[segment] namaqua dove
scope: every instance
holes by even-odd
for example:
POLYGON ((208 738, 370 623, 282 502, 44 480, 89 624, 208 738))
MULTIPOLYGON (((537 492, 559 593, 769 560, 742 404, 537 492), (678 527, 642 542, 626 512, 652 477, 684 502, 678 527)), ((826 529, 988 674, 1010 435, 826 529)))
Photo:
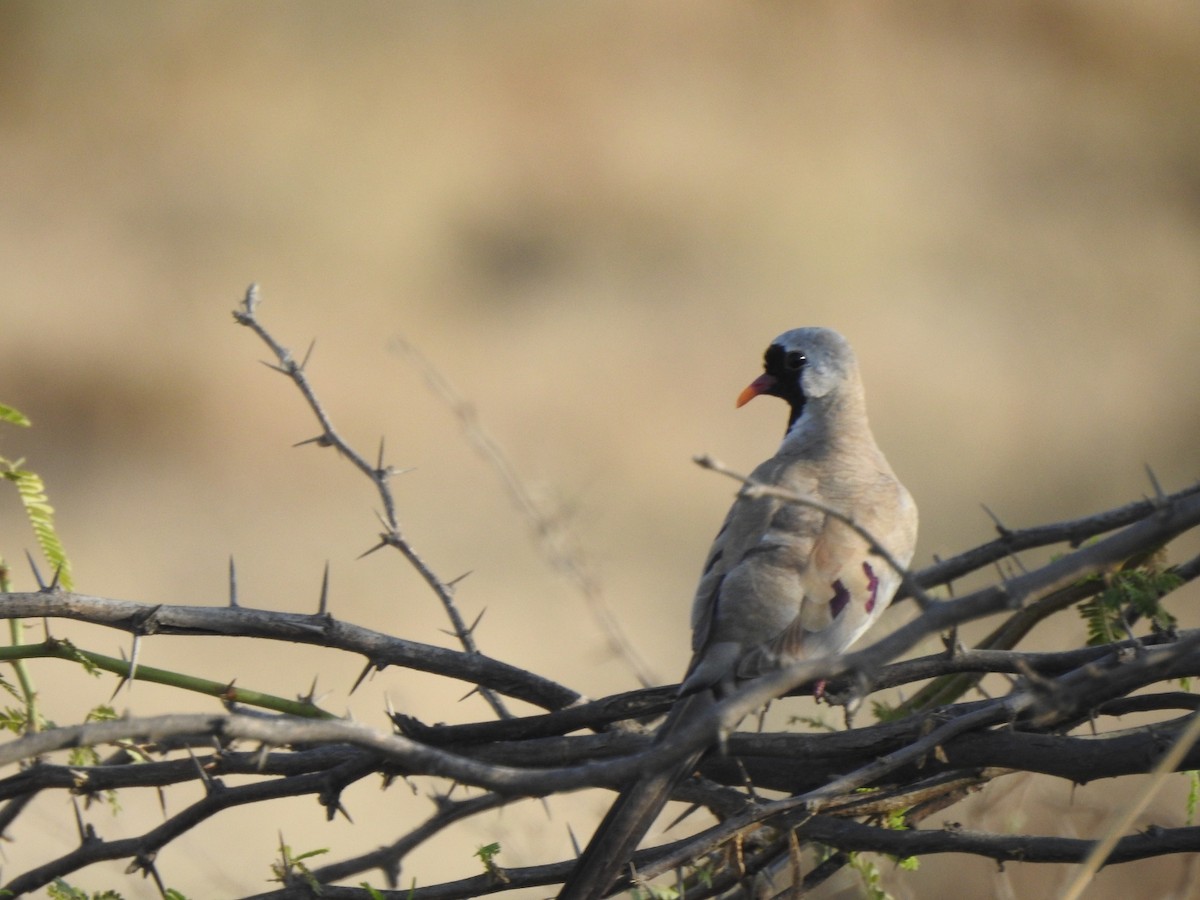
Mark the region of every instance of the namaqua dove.
MULTIPOLYGON (((708 554, 692 607, 693 656, 674 707, 655 737, 663 742, 684 723, 696 721, 741 681, 798 661, 841 654, 880 617, 902 578, 851 526, 817 508, 743 490, 734 502, 708 554)), ((853 351, 843 336, 829 329, 811 327, 787 331, 774 340, 764 354, 764 372, 739 395, 738 407, 759 395, 779 396, 789 407, 787 430, 778 451, 753 471, 751 481, 785 489, 843 514, 871 535, 903 567, 913 557, 917 528, 917 507, 879 449, 869 427, 862 383, 853 351)), ((579 858, 559 896, 561 900, 594 900, 605 897, 678 783, 695 769, 703 751, 664 771, 644 773, 622 791, 579 858)))

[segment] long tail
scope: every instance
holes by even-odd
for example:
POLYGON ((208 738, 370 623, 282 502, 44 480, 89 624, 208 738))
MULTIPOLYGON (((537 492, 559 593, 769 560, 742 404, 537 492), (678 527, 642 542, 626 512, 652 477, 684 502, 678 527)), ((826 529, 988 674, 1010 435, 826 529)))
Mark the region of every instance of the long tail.
MULTIPOLYGON (((693 770, 702 755, 702 750, 670 769, 645 775, 622 791, 596 830, 559 894, 558 900, 599 900, 607 895, 614 881, 628 867, 629 861, 641 840, 667 802, 674 787, 693 770)), ((663 742, 682 725, 705 715, 715 702, 715 697, 709 690, 686 697, 677 703, 656 735, 655 743, 663 742)))

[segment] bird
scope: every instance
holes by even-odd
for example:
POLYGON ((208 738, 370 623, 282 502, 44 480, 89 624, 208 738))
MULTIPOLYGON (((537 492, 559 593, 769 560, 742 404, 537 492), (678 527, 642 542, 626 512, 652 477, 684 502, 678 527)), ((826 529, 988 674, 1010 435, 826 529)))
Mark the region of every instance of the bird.
MULTIPOLYGON (((786 331, 771 342, 764 354, 763 371, 736 399, 739 408, 758 396, 777 396, 788 405, 787 429, 777 452, 754 469, 748 481, 777 488, 810 499, 825 509, 793 502, 742 487, 707 554, 692 606, 692 657, 670 713, 654 735, 659 745, 685 725, 700 720, 741 682, 796 662, 840 655, 874 624, 890 602, 903 577, 891 563, 906 569, 914 554, 917 532, 917 506, 879 449, 868 423, 864 391, 855 355, 848 341, 832 328, 806 327, 786 331), (889 564, 847 520, 862 528, 892 558, 889 564)), ((664 771, 645 771, 623 789, 571 869, 558 900, 597 900, 607 895, 677 784, 693 771, 708 747, 664 771)))

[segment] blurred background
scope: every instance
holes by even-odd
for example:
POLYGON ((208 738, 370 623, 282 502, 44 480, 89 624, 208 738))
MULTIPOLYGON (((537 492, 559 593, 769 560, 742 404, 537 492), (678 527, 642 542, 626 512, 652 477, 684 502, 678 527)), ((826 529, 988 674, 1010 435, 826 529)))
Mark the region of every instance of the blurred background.
MULTIPOLYGON (((327 560, 335 615, 413 640, 452 645, 440 606, 395 553, 354 559, 377 540, 373 489, 331 451, 290 447, 316 430, 295 388, 259 364, 267 350, 229 316, 251 280, 262 285, 262 320, 298 353, 317 340, 308 372, 341 433, 370 456, 385 436, 389 463, 412 470, 393 483, 408 537, 445 580, 470 572, 457 596, 483 651, 597 696, 638 685, 628 662, 612 653, 578 588, 549 565, 495 470, 399 343, 406 340, 467 400, 660 682, 677 681, 688 656, 687 612, 698 569, 734 487, 690 462, 704 451, 745 472, 775 450, 785 411, 771 399, 732 408, 775 334, 806 323, 837 327, 859 351, 877 437, 923 511, 919 565, 993 537, 983 502, 1012 528, 1084 515, 1144 496, 1148 463, 1169 491, 1197 478, 1200 395, 1200 8, 1196 4, 1025 0, 971 3, 256 3, 35 2, 0 4, 0 396, 32 418, 33 429, 0 428, 0 451, 44 475, 81 592, 180 605, 225 603, 227 558, 237 557, 242 605, 311 612, 327 560)), ((316 866, 393 841, 432 812, 430 783, 379 792, 373 781, 345 795, 356 824, 328 823, 312 798, 229 812, 172 843, 157 859, 166 884, 197 898, 265 891, 279 835, 298 852, 329 847, 316 866)), ((298 647, 160 637, 143 643, 141 662, 291 696, 316 686, 324 707, 384 727, 384 701, 431 722, 490 716, 461 686, 389 669, 347 695, 362 660, 298 647)), ((568 824, 583 838, 609 797, 591 792, 467 821, 406 860, 401 883, 424 885, 481 871, 473 849, 498 839, 507 867, 569 856, 568 824)), ((1136 784, 1072 785, 1014 776, 946 814, 970 828, 1092 837, 1136 784)), ((895 897, 936 896, 944 880, 972 896, 1050 896, 1068 870, 948 857, 925 859, 915 875, 881 864, 895 897)), ((7 834, 2 867, 8 877, 77 843, 69 797, 44 795, 7 834)), ((1195 896, 1195 859, 1169 858, 1105 869, 1089 897, 1195 896)), ((48 716, 67 723, 109 697, 116 679, 90 680, 62 661, 33 662, 48 716)), ((138 834, 162 820, 157 798, 125 793, 119 817, 97 806, 86 815, 105 838, 138 834)), ((33 543, 11 492, 0 496, 0 551, 16 568, 16 589, 34 587, 19 559, 33 543)), ((137 714, 217 706, 141 683, 114 703, 137 714)), ((157 896, 116 862, 71 876, 79 888, 157 896)), ((1181 775, 1137 825, 1184 823, 1186 782, 1181 775)), ((91 651, 129 652, 121 633, 54 625, 91 651)), ((1029 646, 1079 645, 1083 625, 1070 613, 1029 646)), ((168 791, 168 813, 200 798, 198 785, 168 791)), ((1185 624, 1198 625, 1192 588, 1174 602, 1185 624)), ((857 895, 849 876, 823 896, 857 895)))

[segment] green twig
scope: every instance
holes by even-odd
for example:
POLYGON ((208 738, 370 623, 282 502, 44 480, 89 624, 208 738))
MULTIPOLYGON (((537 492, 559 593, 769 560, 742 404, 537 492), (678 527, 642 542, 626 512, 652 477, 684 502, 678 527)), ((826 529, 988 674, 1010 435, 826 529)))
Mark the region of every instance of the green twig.
MULTIPOLYGON (((224 683, 139 664, 132 676, 134 680, 166 685, 215 697, 227 703, 236 703, 307 718, 331 719, 338 718, 317 706, 308 699, 288 699, 261 692, 238 687, 232 683, 224 683)), ((86 668, 114 673, 124 679, 130 678, 130 661, 79 649, 68 641, 55 639, 35 644, 23 644, 0 648, 0 661, 11 661, 18 666, 20 660, 34 658, 55 658, 80 663, 86 668)))
MULTIPOLYGON (((39 731, 41 726, 40 713, 38 709, 36 688, 26 666, 20 658, 13 658, 12 663, 25 708, 27 734, 39 731)), ((21 645, 24 637, 24 625, 20 619, 9 619, 10 639, 13 645, 21 645)), ((0 591, 7 593, 10 589, 7 565, 0 558, 0 591)))

